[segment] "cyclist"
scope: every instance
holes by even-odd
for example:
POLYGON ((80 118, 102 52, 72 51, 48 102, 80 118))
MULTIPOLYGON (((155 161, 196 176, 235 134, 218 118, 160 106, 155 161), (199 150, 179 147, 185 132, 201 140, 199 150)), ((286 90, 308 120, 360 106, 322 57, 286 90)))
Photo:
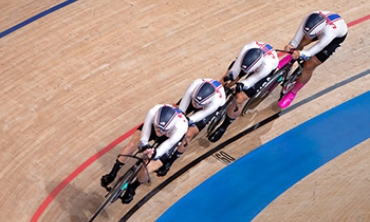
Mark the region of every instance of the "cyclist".
MULTIPOLYGON (((210 121, 216 112, 225 102, 226 97, 224 88, 220 82, 216 80, 212 79, 204 78, 206 79, 198 79, 191 83, 187 89, 181 100, 179 105, 179 109, 188 116, 188 122, 189 126, 188 130, 186 134, 186 139, 190 142, 199 132, 203 130, 210 121)), ((158 176, 165 176, 169 170, 174 161, 182 155, 186 151, 186 147, 183 142, 177 150, 176 150, 174 155, 164 163, 162 167, 157 170, 158 176)))
POLYGON ((227 87, 231 87, 235 84, 236 95, 236 99, 239 109, 235 111, 236 104, 233 100, 227 111, 225 119, 218 129, 208 137, 208 141, 214 142, 218 141, 226 131, 227 127, 239 116, 242 111, 242 106, 245 101, 256 94, 267 76, 277 68, 279 60, 276 52, 271 45, 263 42, 254 41, 243 46, 236 59, 231 64, 221 80, 221 83, 227 87), (243 81, 238 81, 244 77, 246 77, 243 81))
POLYGON ((330 57, 346 38, 348 30, 346 22, 336 13, 327 11, 315 11, 304 18, 299 27, 293 39, 289 44, 285 46, 285 50, 289 51, 294 50, 292 57, 296 59, 300 58, 306 60, 304 64, 302 73, 297 80, 295 85, 290 92, 285 95, 279 102, 278 105, 282 108, 288 107, 294 99, 297 93, 310 79, 316 67, 325 62, 330 57), (302 49, 312 42, 316 42, 313 46, 306 50, 302 49))
MULTIPOLYGON (((188 122, 186 118, 179 109, 175 108, 171 105, 165 104, 158 104, 149 110, 142 126, 138 128, 127 145, 121 150, 120 154, 124 154, 129 155, 136 151, 138 148, 142 151, 146 151, 151 156, 151 160, 147 167, 149 172, 153 172, 163 165, 162 162, 166 162, 166 159, 172 155, 168 152, 180 143, 184 138, 188 128, 188 122), (154 140, 160 144, 154 151, 147 142, 154 140)), ((112 182, 113 182, 119 170, 127 160, 128 157, 119 156, 117 159, 110 172, 101 178, 101 184, 104 188, 112 182)), ((127 191, 122 199, 122 203, 129 203, 133 197, 135 188, 142 183, 147 182, 147 178, 139 177, 140 178, 131 184, 130 184, 127 191)), ((139 173, 145 177, 146 173, 145 168, 139 173)))

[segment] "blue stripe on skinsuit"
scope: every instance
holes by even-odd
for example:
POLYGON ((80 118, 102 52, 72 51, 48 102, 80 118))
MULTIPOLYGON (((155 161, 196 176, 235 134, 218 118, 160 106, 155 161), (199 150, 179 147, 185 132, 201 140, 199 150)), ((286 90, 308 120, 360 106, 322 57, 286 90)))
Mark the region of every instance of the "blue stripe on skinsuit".
POLYGON ((269 44, 265 44, 265 46, 268 50, 266 51, 269 51, 273 49, 273 47, 269 44))
POLYGON ((210 82, 215 86, 215 88, 221 87, 219 86, 223 85, 218 81, 214 80, 210 82))
POLYGON ((204 182, 177 202, 157 220, 158 222, 167 221, 250 221, 270 203, 293 185, 329 161, 370 137, 370 92, 367 92, 324 113, 298 126, 265 144, 231 164, 204 182))
POLYGON ((263 52, 263 54, 265 54, 273 49, 273 47, 272 46, 268 44, 264 44, 261 48, 263 52))
POLYGON ((174 110, 179 114, 183 114, 181 110, 179 108, 175 107, 174 106, 174 110))
POLYGON ((329 21, 333 21, 342 18, 337 14, 331 14, 328 16, 327 17, 329 21))

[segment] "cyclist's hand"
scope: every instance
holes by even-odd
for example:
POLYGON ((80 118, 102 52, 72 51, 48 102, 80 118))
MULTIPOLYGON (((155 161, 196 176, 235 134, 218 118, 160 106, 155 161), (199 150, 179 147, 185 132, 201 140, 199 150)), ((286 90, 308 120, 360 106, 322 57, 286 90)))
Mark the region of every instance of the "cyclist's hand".
POLYGON ((295 47, 293 45, 289 44, 285 46, 284 49, 284 50, 288 52, 292 52, 293 49, 294 51, 295 47))
POLYGON ((232 88, 234 84, 232 81, 227 81, 229 82, 226 82, 223 86, 226 88, 232 88))
POLYGON ((141 141, 140 140, 139 145, 138 147, 140 152, 142 152, 146 150, 151 148, 152 147, 148 144, 146 144, 141 141))
POLYGON ((229 72, 228 75, 227 75, 223 77, 221 82, 223 86, 229 87, 229 85, 233 82, 233 78, 232 73, 229 72))
POLYGON ((225 76, 223 79, 224 84, 225 83, 233 81, 232 80, 232 79, 230 75, 227 75, 229 76, 225 76))
POLYGON ((293 55, 292 53, 292 57, 295 61, 296 60, 300 58, 300 51, 298 50, 294 50, 293 55))
POLYGON ((153 148, 148 148, 150 149, 146 149, 143 153, 148 155, 148 159, 149 157, 150 159, 155 156, 155 149, 153 148))
POLYGON ((239 82, 237 83, 236 84, 236 88, 235 86, 236 93, 242 92, 244 87, 244 84, 240 82, 239 82))

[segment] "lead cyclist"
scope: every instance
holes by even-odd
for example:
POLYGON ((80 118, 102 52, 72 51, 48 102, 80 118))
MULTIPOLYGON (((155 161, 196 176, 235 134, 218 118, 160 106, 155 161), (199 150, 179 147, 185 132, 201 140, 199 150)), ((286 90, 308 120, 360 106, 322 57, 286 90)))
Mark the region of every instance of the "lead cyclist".
POLYGON ((289 92, 279 101, 278 105, 283 109, 288 107, 294 99, 297 93, 304 85, 308 83, 316 67, 325 62, 345 40, 348 32, 348 27, 345 21, 336 13, 328 11, 315 11, 306 16, 301 23, 293 39, 289 44, 285 46, 285 51, 290 51, 294 50, 292 56, 295 60, 299 58, 305 60, 302 73, 297 80, 295 85, 290 92, 289 92), (305 46, 306 46, 313 42, 317 42, 307 50, 303 50, 305 46))

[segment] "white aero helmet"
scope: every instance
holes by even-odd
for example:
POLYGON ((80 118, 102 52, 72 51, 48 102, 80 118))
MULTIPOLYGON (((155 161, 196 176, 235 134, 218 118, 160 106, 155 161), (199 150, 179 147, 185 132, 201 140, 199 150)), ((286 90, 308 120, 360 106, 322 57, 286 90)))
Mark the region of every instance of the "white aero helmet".
POLYGON ((177 113, 174 109, 174 108, 168 105, 164 105, 160 108, 159 108, 154 117, 154 127, 156 128, 163 133, 165 133, 172 129, 174 127, 175 123, 175 118, 177 114, 177 113))
POLYGON ((203 107, 210 102, 211 102, 214 97, 216 93, 216 91, 215 87, 212 83, 208 82, 203 82, 195 89, 192 95, 192 105, 196 108, 201 108, 203 107))
POLYGON ((320 13, 316 12, 308 16, 303 26, 303 31, 308 38, 312 39, 318 36, 319 33, 325 28, 326 24, 326 20, 325 16, 320 13))
POLYGON ((244 73, 249 74, 255 71, 261 66, 263 59, 263 53, 262 49, 258 48, 252 48, 247 51, 246 52, 243 59, 242 60, 241 65, 241 69, 244 73))

